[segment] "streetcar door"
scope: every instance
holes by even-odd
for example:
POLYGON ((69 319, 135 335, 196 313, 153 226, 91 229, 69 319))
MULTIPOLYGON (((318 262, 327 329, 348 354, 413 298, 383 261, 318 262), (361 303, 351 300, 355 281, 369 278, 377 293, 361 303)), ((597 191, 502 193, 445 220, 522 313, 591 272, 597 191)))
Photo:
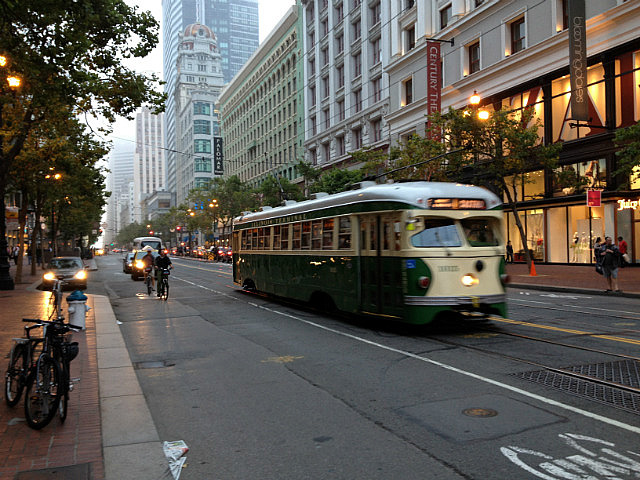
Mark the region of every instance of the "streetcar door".
POLYGON ((395 316, 402 316, 403 312, 402 307, 403 298, 402 289, 401 261, 397 254, 399 247, 395 240, 394 228, 399 219, 399 215, 395 214, 380 214, 361 216, 360 229, 361 288, 362 311, 379 314, 395 316))

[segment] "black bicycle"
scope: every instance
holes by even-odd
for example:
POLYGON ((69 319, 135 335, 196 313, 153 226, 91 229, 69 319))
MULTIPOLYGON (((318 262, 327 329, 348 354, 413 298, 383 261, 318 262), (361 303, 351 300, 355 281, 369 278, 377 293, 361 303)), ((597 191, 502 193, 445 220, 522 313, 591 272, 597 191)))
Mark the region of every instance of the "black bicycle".
POLYGON ((152 276, 153 272, 152 272, 151 268, 149 268, 146 274, 145 280, 145 284, 147 288, 147 292, 150 297, 151 294, 153 289, 152 286, 152 276))
POLYGON ((49 321, 37 319, 23 319, 24 322, 34 323, 43 329, 42 348, 36 360, 31 363, 27 377, 24 407, 27 424, 32 428, 38 430, 44 428, 53 418, 58 410, 62 423, 66 419, 68 406, 68 394, 71 389, 69 364, 78 354, 78 343, 68 341, 70 340, 66 334, 71 331, 81 331, 82 327, 64 323, 60 320, 49 321))
POLYGON ((163 300, 167 300, 169 295, 169 284, 168 277, 170 274, 170 269, 166 268, 162 270, 161 275, 161 279, 157 282, 158 294, 163 300))
POLYGON ((14 338, 12 347, 9 356, 9 362, 5 376, 5 401, 7 405, 13 407, 18 403, 27 384, 30 371, 37 347, 43 340, 42 338, 35 338, 31 336, 31 329, 38 328, 42 326, 38 324, 24 327, 25 334, 25 338, 14 338))

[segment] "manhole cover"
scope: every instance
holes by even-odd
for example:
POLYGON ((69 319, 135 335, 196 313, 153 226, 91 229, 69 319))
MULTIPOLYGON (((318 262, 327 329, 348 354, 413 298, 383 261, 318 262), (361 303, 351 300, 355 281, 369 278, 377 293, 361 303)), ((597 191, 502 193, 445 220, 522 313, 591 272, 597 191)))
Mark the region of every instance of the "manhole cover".
POLYGON ((469 408, 462 411, 463 414, 467 416, 485 418, 490 417, 494 417, 498 415, 497 411, 491 409, 481 408, 469 408))

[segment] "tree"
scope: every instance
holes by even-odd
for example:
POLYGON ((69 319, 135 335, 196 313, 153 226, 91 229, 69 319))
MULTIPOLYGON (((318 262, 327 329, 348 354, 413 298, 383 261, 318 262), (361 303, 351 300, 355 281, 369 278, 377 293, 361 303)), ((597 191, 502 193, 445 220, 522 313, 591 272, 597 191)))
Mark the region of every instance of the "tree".
POLYGON ((359 170, 336 169, 338 168, 325 171, 316 182, 311 185, 310 191, 314 193, 317 192, 325 192, 329 194, 338 193, 347 190, 355 183, 360 182, 363 178, 363 173, 359 170))
MULTIPOLYGON (((158 24, 149 12, 141 13, 121 0, 79 0, 72 2, 44 2, 40 0, 6 0, 0 4, 0 45, 11 62, 0 73, 0 151, 0 213, 5 210, 5 196, 10 169, 21 152, 33 127, 47 118, 52 104, 72 107, 75 115, 100 116, 114 122, 116 115, 124 115, 130 118, 137 108, 146 103, 161 107, 164 96, 153 90, 158 78, 137 74, 122 65, 122 58, 145 57, 157 43, 158 24), (13 73, 23 79, 19 91, 8 91, 6 80, 7 73, 13 73)), ((13 289, 13 283, 8 274, 6 251, 6 227, 4 215, 0 215, 0 289, 13 289)))
POLYGON ((267 176, 257 190, 257 192, 261 200, 260 202, 260 206, 270 206, 274 207, 279 206, 286 200, 294 200, 298 201, 303 199, 304 197, 299 187, 291 183, 285 177, 279 177, 267 176))
POLYGON ((442 143, 448 152, 459 151, 447 156, 445 161, 441 165, 446 177, 454 181, 468 182, 484 186, 495 192, 500 197, 505 196, 507 205, 511 210, 522 240, 528 265, 532 265, 525 232, 518 211, 518 187, 528 181, 527 173, 535 167, 539 168, 554 169, 562 144, 543 145, 538 135, 540 120, 535 118, 533 107, 516 112, 501 110, 493 111, 486 120, 479 120, 476 109, 468 110, 450 110, 445 113, 436 113, 430 117, 433 127, 431 134, 432 138, 442 139, 442 143))
POLYGON ((617 130, 615 135, 614 142, 616 146, 620 148, 616 153, 617 156, 616 169, 613 173, 619 180, 618 185, 618 189, 629 190, 634 182, 640 181, 640 122, 629 127, 617 130))

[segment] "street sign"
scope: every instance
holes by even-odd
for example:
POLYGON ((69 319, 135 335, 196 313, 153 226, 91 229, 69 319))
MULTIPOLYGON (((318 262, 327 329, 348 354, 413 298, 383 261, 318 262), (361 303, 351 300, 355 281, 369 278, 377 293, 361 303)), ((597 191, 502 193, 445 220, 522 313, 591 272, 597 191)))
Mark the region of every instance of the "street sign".
POLYGON ((590 207, 601 207, 601 190, 588 190, 587 193, 587 206, 590 207))
POLYGON ((213 140, 214 141, 213 145, 214 175, 223 175, 224 172, 223 167, 223 141, 222 137, 214 137, 213 140))

